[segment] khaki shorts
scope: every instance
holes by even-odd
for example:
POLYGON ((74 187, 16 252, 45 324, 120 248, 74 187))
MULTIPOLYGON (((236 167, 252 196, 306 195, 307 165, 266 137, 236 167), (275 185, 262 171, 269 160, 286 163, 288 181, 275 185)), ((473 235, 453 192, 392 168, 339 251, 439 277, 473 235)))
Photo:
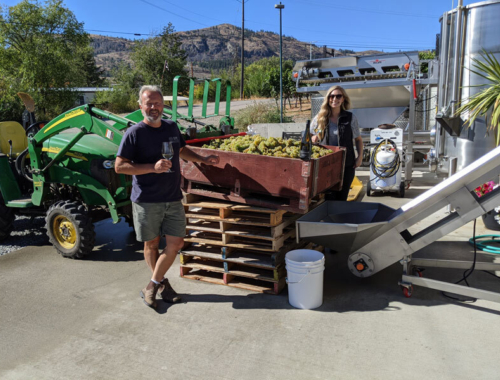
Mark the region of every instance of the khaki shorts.
POLYGON ((132 202, 134 224, 137 240, 143 242, 152 240, 159 236, 168 235, 178 237, 185 237, 186 233, 186 219, 183 205, 181 201, 176 202, 156 203, 138 203, 132 202))

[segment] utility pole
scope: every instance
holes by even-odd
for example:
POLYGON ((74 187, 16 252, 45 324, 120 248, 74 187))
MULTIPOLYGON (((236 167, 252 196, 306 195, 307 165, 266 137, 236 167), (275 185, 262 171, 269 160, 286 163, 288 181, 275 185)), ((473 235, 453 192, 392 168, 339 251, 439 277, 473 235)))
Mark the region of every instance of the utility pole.
POLYGON ((240 100, 244 99, 243 98, 244 92, 244 8, 245 0, 241 0, 242 6, 242 21, 241 42, 241 71, 240 90, 240 100))
POLYGON ((283 123, 283 90, 282 69, 282 10, 285 6, 280 2, 280 4, 276 4, 274 8, 279 9, 280 13, 280 123, 283 123))
POLYGON ((312 60, 312 46, 314 42, 318 42, 316 41, 312 41, 308 44, 310 44, 310 60, 312 60))

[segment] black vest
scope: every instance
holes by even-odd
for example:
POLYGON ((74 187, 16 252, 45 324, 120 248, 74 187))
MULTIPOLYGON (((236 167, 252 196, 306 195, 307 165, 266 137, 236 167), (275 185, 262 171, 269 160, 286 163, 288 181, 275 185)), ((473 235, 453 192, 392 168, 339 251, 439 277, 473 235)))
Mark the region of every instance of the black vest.
MULTIPOLYGON (((346 157, 345 166, 348 167, 354 166, 355 160, 354 148, 353 141, 353 135, 351 125, 352 117, 352 113, 347 111, 342 111, 339 116, 337 124, 338 126, 338 130, 339 146, 346 147, 346 157)), ((329 137, 329 125, 327 125, 321 144, 328 145, 329 137)))

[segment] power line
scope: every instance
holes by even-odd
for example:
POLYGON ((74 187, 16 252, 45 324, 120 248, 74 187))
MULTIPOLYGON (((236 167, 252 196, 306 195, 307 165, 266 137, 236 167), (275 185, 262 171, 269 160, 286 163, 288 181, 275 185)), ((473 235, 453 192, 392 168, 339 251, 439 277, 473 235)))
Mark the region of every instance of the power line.
MULTIPOLYGON (((97 30, 93 29, 87 29, 83 28, 84 31, 87 32, 109 33, 118 34, 132 35, 139 36, 158 36, 157 34, 149 33, 126 32, 118 31, 97 30)), ((22 23, 10 21, 2 20, 0 20, 0 23, 6 24, 10 24, 24 27, 29 26, 34 27, 32 26, 37 26, 32 24, 34 23, 22 23)), ((57 34, 55 30, 54 32, 52 33, 57 34)))
POLYGON ((177 7, 190 13, 190 14, 194 14, 202 17, 207 19, 211 19, 219 22, 226 23, 225 21, 218 19, 206 16, 192 11, 192 10, 184 8, 174 3, 170 2, 166 0, 162 0, 165 2, 169 4, 177 7))
MULTIPOLYGON (((408 50, 406 49, 421 50, 418 45, 411 45, 405 44, 404 46, 384 45, 370 46, 374 41, 366 42, 345 42, 335 41, 335 42, 324 40, 320 40, 317 42, 327 42, 323 44, 331 48, 343 48, 352 47, 380 49, 393 49, 408 50)), ((152 33, 145 33, 117 31, 98 30, 92 29, 83 29, 87 32, 106 33, 120 34, 124 35, 145 36, 156 37, 161 35, 152 33)), ((205 35, 200 34, 198 30, 194 31, 176 32, 177 33, 186 33, 181 39, 187 40, 199 38, 205 35), (196 35, 189 35, 188 33, 193 33, 196 35)), ((23 26, 33 26, 32 24, 12 22, 0 20, 0 23, 8 23, 23 26)), ((239 33, 230 32, 230 33, 223 36, 230 37, 239 37, 239 33)), ((309 44, 298 40, 295 40, 293 43, 308 45, 309 44)), ((317 48, 321 48, 322 46, 312 45, 317 48)), ((427 44, 421 43, 420 47, 427 44)), ((427 51, 428 47, 423 48, 427 51)))
POLYGON ((145 33, 141 33, 125 32, 109 31, 99 30, 85 29, 85 31, 90 32, 106 33, 121 34, 139 36, 158 36, 157 34, 145 33))
POLYGON ((208 27, 210 25, 204 24, 202 23, 188 18, 178 14, 165 9, 161 7, 151 3, 145 0, 138 0, 140 1, 150 5, 163 11, 167 13, 168 13, 172 14, 176 16, 192 22, 208 27))
MULTIPOLYGON (((290 27, 290 29, 304 31, 308 32, 325 34, 325 31, 314 30, 301 28, 293 26, 294 27, 290 27)), ((372 36, 366 36, 356 35, 344 33, 335 33, 336 35, 343 36, 355 37, 366 38, 372 38, 372 36)), ((253 24, 259 24, 263 25, 272 26, 274 27, 275 25, 248 20, 245 21, 252 23, 253 24)), ((407 41, 409 40, 403 39, 383 38, 384 40, 401 41, 407 41)))
MULTIPOLYGON (((125 32, 119 31, 110 31, 100 30, 84 29, 90 32, 108 33, 128 35, 141 36, 158 36, 158 34, 150 33, 125 32)), ((194 22, 207 27, 212 27, 207 25, 174 13, 156 5, 149 2, 145 0, 139 0, 152 6, 185 19, 189 21, 194 22)), ((336 35, 343 36, 355 37, 364 38, 369 38, 373 41, 373 36, 369 36, 357 35, 342 33, 336 33, 336 35)), ((325 32, 323 31, 307 29, 293 26, 293 30, 297 30, 315 33, 319 33, 324 34, 325 32)), ((383 40, 399 41, 407 43, 411 42, 422 43, 417 41, 409 41, 405 39, 383 38, 383 40)), ((251 20, 245 19, 246 22, 274 27, 274 24, 269 24, 251 20)), ((9 23, 20 25, 33 25, 31 24, 17 23, 11 22, 9 23)), ((223 23, 227 23, 222 20, 218 19, 213 19, 223 23)), ((172 3, 166 0, 162 0, 166 2, 173 5, 172 3)), ((0 20, 0 22, 6 23, 8 21, 0 20)), ((185 11, 187 9, 177 6, 185 11)), ((197 13, 190 12, 194 14, 201 15, 197 13)), ((382 40, 382 37, 378 38, 382 40)))

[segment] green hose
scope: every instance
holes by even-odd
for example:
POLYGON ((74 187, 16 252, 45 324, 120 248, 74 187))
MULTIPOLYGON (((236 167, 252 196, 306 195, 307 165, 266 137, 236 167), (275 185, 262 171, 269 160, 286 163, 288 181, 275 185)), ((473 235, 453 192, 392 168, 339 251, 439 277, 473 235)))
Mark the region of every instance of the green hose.
MULTIPOLYGON (((500 246, 493 246, 486 244, 489 243, 500 243, 500 235, 480 235, 482 236, 478 236, 475 238, 476 246, 477 248, 484 252, 495 254, 499 254, 500 256, 500 246), (486 239, 487 240, 482 240, 482 239, 486 239)), ((468 242, 474 245, 474 238, 470 238, 468 242)))

